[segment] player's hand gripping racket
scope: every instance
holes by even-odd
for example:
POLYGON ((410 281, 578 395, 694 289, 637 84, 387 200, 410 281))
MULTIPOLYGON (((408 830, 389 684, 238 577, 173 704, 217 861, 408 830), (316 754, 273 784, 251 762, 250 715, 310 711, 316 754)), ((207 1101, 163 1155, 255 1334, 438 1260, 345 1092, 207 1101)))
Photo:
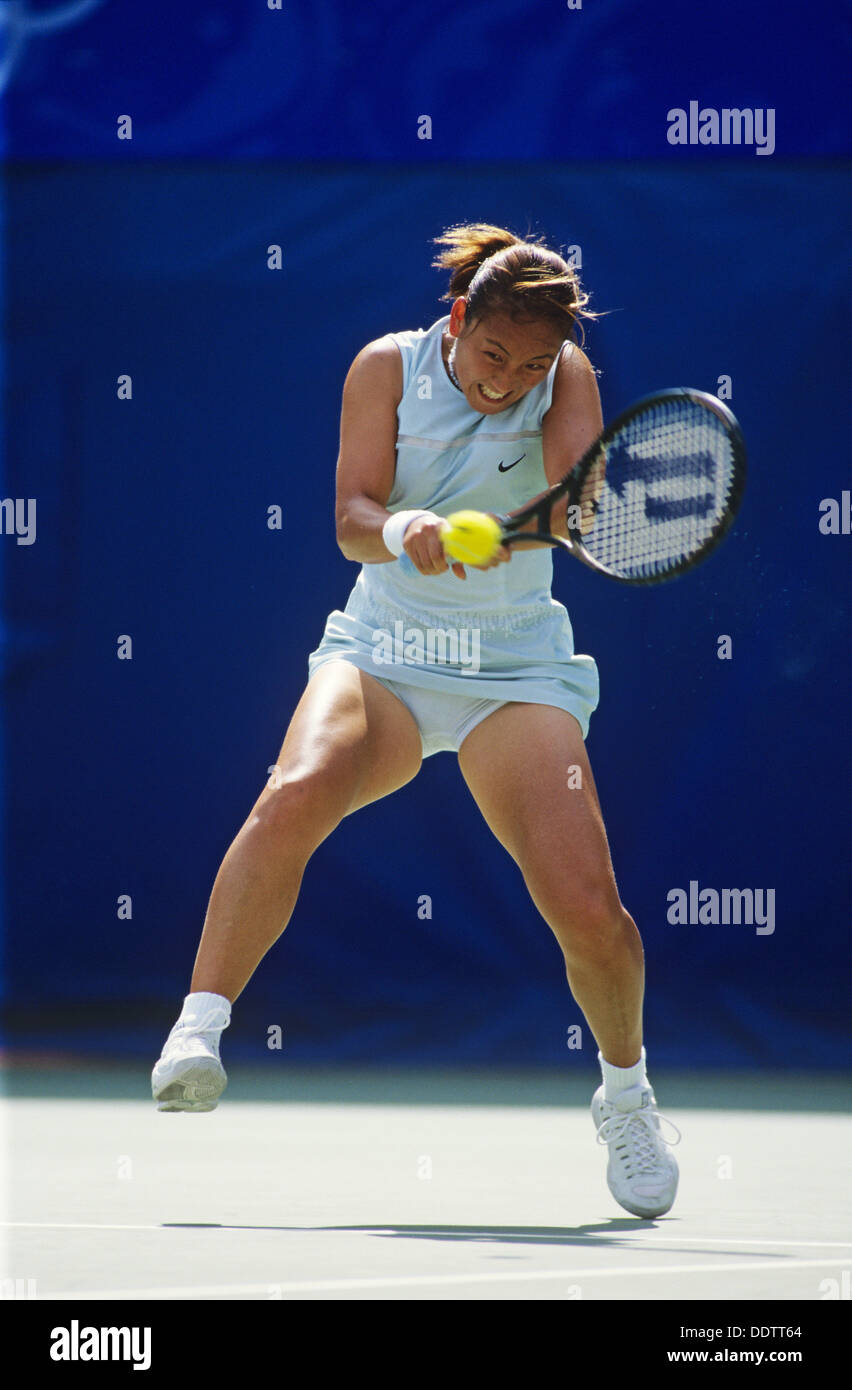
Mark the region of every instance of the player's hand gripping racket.
POLYGON ((495 517, 482 513, 458 513, 450 517, 441 541, 451 557, 474 564, 490 557, 500 543, 507 546, 534 540, 562 547, 596 571, 627 584, 653 584, 672 578, 700 563, 720 543, 738 510, 745 484, 746 452, 741 430, 731 411, 716 396, 680 387, 643 398, 615 420, 562 480, 519 510, 495 517), (568 538, 551 533, 553 504, 565 498, 568 538), (533 530, 519 529, 534 520, 533 530))

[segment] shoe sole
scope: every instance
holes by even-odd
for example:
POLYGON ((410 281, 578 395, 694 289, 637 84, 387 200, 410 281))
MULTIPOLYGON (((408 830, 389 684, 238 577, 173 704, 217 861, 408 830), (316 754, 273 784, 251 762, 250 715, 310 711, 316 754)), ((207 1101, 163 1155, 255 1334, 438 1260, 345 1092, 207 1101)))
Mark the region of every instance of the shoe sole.
POLYGON ((670 1211, 674 1204, 675 1197, 666 1205, 651 1209, 643 1210, 623 1197, 617 1196, 610 1187, 610 1192, 614 1199, 622 1208, 638 1218, 647 1219, 652 1219, 663 1215, 670 1211))
POLYGON ((158 1112, 209 1112, 216 1108, 219 1098, 228 1084, 224 1073, 204 1064, 194 1063, 177 1076, 173 1076, 168 1082, 153 1094, 158 1103, 158 1112))

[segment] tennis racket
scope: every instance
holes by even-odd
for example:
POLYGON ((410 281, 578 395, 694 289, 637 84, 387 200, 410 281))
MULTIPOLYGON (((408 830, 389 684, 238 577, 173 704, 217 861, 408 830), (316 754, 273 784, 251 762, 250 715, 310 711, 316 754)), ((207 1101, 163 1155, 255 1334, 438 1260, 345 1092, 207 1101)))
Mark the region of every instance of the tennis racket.
POLYGON ((564 549, 594 570, 624 584, 645 585, 666 581, 696 566, 714 550, 728 530, 739 508, 745 486, 746 452, 741 430, 732 412, 713 395, 680 387, 645 397, 619 416, 601 435, 561 481, 520 509, 498 517, 502 544, 509 546, 536 539, 564 549), (568 538, 552 534, 552 508, 565 497, 568 538), (519 528, 534 519, 536 529, 520 533, 519 528))

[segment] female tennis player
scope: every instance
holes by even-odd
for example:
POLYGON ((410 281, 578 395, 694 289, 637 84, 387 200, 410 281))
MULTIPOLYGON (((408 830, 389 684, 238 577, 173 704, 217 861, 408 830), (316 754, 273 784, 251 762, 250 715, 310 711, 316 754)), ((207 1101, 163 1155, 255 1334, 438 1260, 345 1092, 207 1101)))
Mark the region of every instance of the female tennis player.
POLYGON ((152 1075, 154 1097, 164 1111, 212 1111, 227 1083, 218 1047, 233 1004, 291 916, 308 858, 344 817, 401 787, 417 775, 423 757, 445 750, 457 752, 461 772, 487 824, 521 869, 532 900, 562 949, 569 986, 598 1045, 603 1082, 591 1101, 597 1138, 609 1147, 608 1182, 615 1199, 632 1214, 650 1218, 671 1209, 679 1179, 647 1076, 642 1031, 644 956, 637 926, 621 904, 584 739, 598 699, 598 674, 593 658, 575 653, 569 614, 551 597, 552 559, 547 546, 502 547, 489 562, 473 567, 447 560, 441 540, 449 513, 462 509, 507 513, 560 479, 603 429, 595 372, 575 338, 582 319, 593 317, 575 270, 547 246, 484 223, 452 227, 435 240, 442 250, 434 264, 448 270, 450 313, 425 330, 392 333, 365 345, 352 363, 344 383, 337 478, 337 538, 344 555, 362 566, 344 610, 330 613, 320 645, 309 657, 309 680, 284 739, 276 769, 221 863, 212 891, 188 996, 152 1075), (404 660, 391 641, 405 632, 404 660))

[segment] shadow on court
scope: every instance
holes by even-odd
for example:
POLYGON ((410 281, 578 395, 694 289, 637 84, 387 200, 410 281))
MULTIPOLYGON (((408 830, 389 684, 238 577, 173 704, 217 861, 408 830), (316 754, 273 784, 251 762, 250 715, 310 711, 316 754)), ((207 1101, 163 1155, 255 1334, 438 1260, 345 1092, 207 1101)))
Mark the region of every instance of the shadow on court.
POLYGON ((551 1244, 579 1244, 593 1240, 601 1244, 621 1244, 616 1233, 658 1229, 660 1222, 636 1218, 614 1219, 610 1221, 568 1228, 527 1226, 453 1225, 368 1224, 311 1226, 235 1225, 221 1223, 163 1222, 162 1229, 275 1230, 296 1233, 302 1231, 317 1232, 358 1233, 380 1237, 396 1237, 468 1241, 492 1240, 497 1241, 551 1244))
MULTIPOLYGON (((241 1225, 200 1222, 163 1222, 162 1230, 276 1231, 290 1235, 326 1233, 353 1234, 381 1238, 486 1244, 498 1244, 586 1249, 635 1249, 635 1238, 639 1233, 681 1229, 681 1222, 675 1217, 654 1220, 628 1217, 570 1227, 508 1226, 486 1224, 466 1225, 368 1224, 300 1227, 289 1225, 241 1225)), ((700 1255, 725 1256, 746 1261, 752 1257, 749 1251, 716 1245, 711 1249, 697 1240, 695 1244, 679 1243, 680 1255, 700 1255)), ((783 1251, 765 1258, 783 1261, 788 1257, 783 1251)))

